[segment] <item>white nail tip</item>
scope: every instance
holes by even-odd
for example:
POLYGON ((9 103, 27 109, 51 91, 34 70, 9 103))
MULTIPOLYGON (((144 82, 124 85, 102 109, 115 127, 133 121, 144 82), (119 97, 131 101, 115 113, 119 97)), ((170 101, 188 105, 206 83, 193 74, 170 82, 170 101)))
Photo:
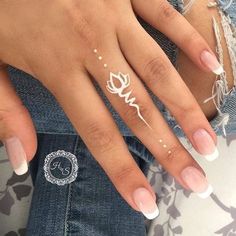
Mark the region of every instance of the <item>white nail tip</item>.
POLYGON ((212 161, 216 160, 219 156, 219 152, 217 148, 215 148, 215 150, 212 154, 206 155, 204 155, 205 159, 208 161, 212 161))
POLYGON ((22 162, 22 163, 18 168, 14 169, 14 171, 17 175, 21 175, 25 174, 28 170, 28 166, 26 161, 22 162))
POLYGON ((221 66, 216 69, 212 71, 217 75, 219 75, 223 73, 224 71, 223 67, 221 66))
POLYGON ((158 208, 156 208, 156 210, 152 213, 146 213, 142 212, 145 217, 150 220, 151 220, 157 217, 157 215, 158 217, 160 213, 158 208))
POLYGON ((197 193, 197 194, 200 198, 204 199, 210 196, 213 192, 213 187, 210 185, 209 185, 206 191, 205 191, 201 193, 197 193))

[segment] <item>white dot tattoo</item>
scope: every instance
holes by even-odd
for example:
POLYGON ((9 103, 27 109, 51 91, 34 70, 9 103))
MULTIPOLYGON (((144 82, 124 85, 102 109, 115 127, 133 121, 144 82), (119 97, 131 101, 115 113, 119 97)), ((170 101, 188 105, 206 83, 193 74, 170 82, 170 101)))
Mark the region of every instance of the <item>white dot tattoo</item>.
MULTIPOLYGON (((124 74, 120 72, 117 73, 119 74, 116 74, 110 71, 110 77, 107 83, 106 89, 111 93, 114 94, 118 94, 118 96, 125 99, 125 103, 132 107, 136 108, 139 118, 152 130, 154 130, 152 128, 144 118, 141 113, 139 105, 135 103, 136 98, 134 97, 131 98, 130 95, 131 97, 132 90, 126 93, 124 93, 124 91, 130 84, 130 78, 129 74, 124 74), (120 83, 120 87, 116 87, 114 80, 118 80, 120 83)), ((99 50, 95 49, 92 51, 95 53, 98 60, 100 61, 104 58, 100 55, 98 55, 98 51, 99 50)), ((104 62, 103 66, 104 68, 108 68, 108 64, 104 62)), ((166 143, 161 146, 166 149, 167 147, 166 143)), ((163 139, 159 139, 159 143, 163 143, 163 139)), ((171 152, 169 149, 168 154, 171 154, 171 152)))

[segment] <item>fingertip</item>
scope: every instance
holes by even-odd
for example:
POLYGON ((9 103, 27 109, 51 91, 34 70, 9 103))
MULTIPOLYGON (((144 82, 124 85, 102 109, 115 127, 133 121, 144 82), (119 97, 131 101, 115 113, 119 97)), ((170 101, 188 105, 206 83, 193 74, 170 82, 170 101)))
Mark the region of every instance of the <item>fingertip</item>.
POLYGON ((155 200, 149 190, 143 187, 139 187, 141 188, 137 188, 133 193, 133 198, 136 205, 142 213, 147 219, 152 219, 156 218, 159 214, 159 210, 155 200))

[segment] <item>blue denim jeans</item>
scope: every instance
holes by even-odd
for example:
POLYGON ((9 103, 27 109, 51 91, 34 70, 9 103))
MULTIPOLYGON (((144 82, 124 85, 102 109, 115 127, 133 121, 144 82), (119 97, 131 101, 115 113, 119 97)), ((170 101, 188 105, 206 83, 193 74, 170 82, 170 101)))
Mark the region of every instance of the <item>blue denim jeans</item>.
MULTIPOLYGON (((38 133, 38 150, 34 159, 31 164, 32 175, 35 187, 28 225, 27 235, 32 236, 62 235, 103 236, 133 236, 146 235, 144 220, 143 216, 139 213, 134 211, 120 196, 108 179, 106 175, 90 153, 79 136, 76 132, 60 106, 48 90, 37 80, 17 69, 9 67, 9 71, 11 79, 17 91, 23 102, 30 112, 38 133), (44 169, 46 156, 51 153, 58 150, 63 150, 75 155, 78 163, 78 172, 77 177, 73 182, 63 185, 59 185, 49 182, 46 178, 44 169)), ((98 86, 95 86, 98 92, 111 112, 134 158, 145 174, 148 163, 151 163, 154 159, 150 152, 143 146, 117 114, 98 86)), ((231 134, 236 133, 236 92, 235 87, 224 96, 220 105, 218 115, 210 122, 218 135, 222 135, 225 129, 227 134, 231 134)), ((149 25, 141 19, 139 19, 141 24, 163 49, 175 66, 178 52, 178 48, 173 43, 157 30, 149 25)), ((181 129, 165 107, 152 93, 148 88, 149 93, 157 107, 163 114, 170 126, 179 137, 184 135, 181 129)), ((236 1, 226 0, 218 0, 220 8, 230 17, 231 21, 232 27, 236 25, 236 1)), ((56 175, 57 179, 63 178, 62 173, 66 171, 67 162, 62 160, 58 157, 57 163, 51 162, 50 164, 53 169, 58 169, 56 175)), ((171 0, 171 2, 178 11, 183 12, 183 4, 181 0, 171 0)), ((232 47, 232 51, 236 56, 236 44, 232 47)))
MULTIPOLYGON (((88 150, 79 136, 73 135, 38 134, 38 150, 35 157, 30 165, 33 182, 35 186, 29 218, 27 232, 27 236, 112 236, 142 236, 146 235, 144 218, 142 214, 132 209, 123 199, 109 180, 107 176, 100 166, 88 150), (45 177, 45 159, 48 154, 58 150, 63 150, 76 156, 78 167, 77 178, 72 182, 62 186, 49 182, 45 177)), ((125 140, 134 159, 143 172, 146 173, 146 163, 152 161, 153 158, 147 149, 134 137, 124 137, 125 140)), ((62 157, 58 157, 51 162, 49 166, 53 168, 52 175, 59 179, 63 179, 67 173, 62 171, 68 168, 72 169, 66 159, 62 157), (54 167, 58 166, 58 162, 61 162, 58 173, 54 167)))

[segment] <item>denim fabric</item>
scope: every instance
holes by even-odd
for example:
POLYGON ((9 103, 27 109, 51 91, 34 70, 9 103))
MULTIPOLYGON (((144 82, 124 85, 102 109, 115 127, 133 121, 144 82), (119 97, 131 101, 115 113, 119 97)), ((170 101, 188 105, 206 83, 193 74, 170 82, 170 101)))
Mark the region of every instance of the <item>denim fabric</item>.
POLYGON ((219 3, 222 9, 223 10, 227 13, 228 13, 235 25, 236 25, 236 2, 233 0, 218 0, 219 3))
MULTIPOLYGON (((90 153, 78 135, 71 135, 38 134, 38 150, 35 157, 30 165, 33 182, 35 186, 29 218, 27 230, 27 236, 87 236, 142 236, 146 235, 144 219, 142 214, 132 209, 121 197, 97 162, 90 153), (71 153, 76 156, 78 163, 78 174, 76 180, 72 183, 61 186, 48 182, 45 177, 44 164, 46 155, 57 150, 63 150, 71 153)), ((146 161, 150 161, 153 157, 141 143, 134 137, 125 137, 125 140, 136 162, 145 174, 146 172, 146 161)), ((57 178, 63 178, 63 174, 57 174, 57 178)), ((62 163, 61 167, 65 168, 66 163, 62 163)), ((53 167, 53 161, 49 164, 53 167)), ((63 157, 59 160, 63 162, 63 157)))

